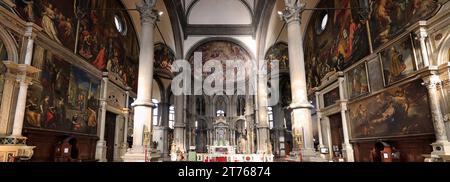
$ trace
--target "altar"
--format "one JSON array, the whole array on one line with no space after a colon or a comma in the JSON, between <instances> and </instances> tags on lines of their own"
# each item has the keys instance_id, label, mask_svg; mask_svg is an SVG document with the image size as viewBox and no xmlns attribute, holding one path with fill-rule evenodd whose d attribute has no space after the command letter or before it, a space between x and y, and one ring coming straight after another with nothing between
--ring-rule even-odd
<instances>
[{"instance_id":1,"label":"altar","mask_svg":"<svg viewBox=\"0 0 450 182\"><path fill-rule=\"evenodd\" d=\"M231 133L230 127L223 116L219 116L214 124L214 136L213 145L207 147L209 153L201 153L197 154L197 161L200 162L273 162L273 154L236 154L237 147L233 145L230 145Z\"/></svg>"}]
</instances>

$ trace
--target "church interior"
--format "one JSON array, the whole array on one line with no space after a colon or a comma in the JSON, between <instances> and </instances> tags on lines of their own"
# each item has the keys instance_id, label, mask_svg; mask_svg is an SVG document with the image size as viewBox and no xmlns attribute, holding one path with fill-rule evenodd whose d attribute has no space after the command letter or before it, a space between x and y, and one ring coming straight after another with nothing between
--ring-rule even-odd
<instances>
[{"instance_id":1,"label":"church interior","mask_svg":"<svg viewBox=\"0 0 450 182\"><path fill-rule=\"evenodd\" d=\"M64 0L0 0L0 162L155 162L178 161L207 162L435 162L450 161L450 4L447 0ZM248 71L241 75L239 70L249 64L270 69L266 74L258 70ZM228 67L233 60L240 60L230 72L218 71ZM206 88L206 83L212 80L213 84Z\"/></svg>"}]
</instances>

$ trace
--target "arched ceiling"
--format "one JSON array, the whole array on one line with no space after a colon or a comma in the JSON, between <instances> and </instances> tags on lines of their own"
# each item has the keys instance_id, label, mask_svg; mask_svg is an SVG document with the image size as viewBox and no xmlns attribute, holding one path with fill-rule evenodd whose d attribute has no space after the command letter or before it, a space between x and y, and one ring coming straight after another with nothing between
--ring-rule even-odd
<instances>
[{"instance_id":1,"label":"arched ceiling","mask_svg":"<svg viewBox=\"0 0 450 182\"><path fill-rule=\"evenodd\" d=\"M240 24L247 25L252 23L252 18L253 14L252 10L246 2L247 1L235 0L225 0L227 1L219 0L199 0L191 4L186 11L187 23L192 24Z\"/></svg>"},{"instance_id":2,"label":"arched ceiling","mask_svg":"<svg viewBox=\"0 0 450 182\"><path fill-rule=\"evenodd\" d=\"M254 36L256 33L256 28L261 19L260 16L263 11L265 1L255 0L164 0L168 6L166 9L175 10L181 25L184 36L184 38L191 35L250 35Z\"/></svg>"}]
</instances>

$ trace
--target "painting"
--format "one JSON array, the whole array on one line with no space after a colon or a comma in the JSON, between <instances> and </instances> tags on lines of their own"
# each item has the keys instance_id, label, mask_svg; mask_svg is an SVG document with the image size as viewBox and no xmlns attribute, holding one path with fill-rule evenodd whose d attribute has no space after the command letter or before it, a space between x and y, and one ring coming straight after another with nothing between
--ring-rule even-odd
<instances>
[{"instance_id":1,"label":"painting","mask_svg":"<svg viewBox=\"0 0 450 182\"><path fill-rule=\"evenodd\" d=\"M250 55L244 48L237 44L233 42L225 40L219 40L207 42L197 47L189 58L189 61L192 65L194 62L194 52L202 52L202 63L212 60L217 60L221 62L223 66L224 75L225 77L227 67L226 66L226 61L231 60L238 61L236 60L245 61L250 61L252 60ZM203 73L204 78L211 73L206 73L201 70L198 71ZM204 69L201 67L194 67L194 69ZM225 81L226 79L224 76L223 80Z\"/></svg>"},{"instance_id":2,"label":"painting","mask_svg":"<svg viewBox=\"0 0 450 182\"><path fill-rule=\"evenodd\" d=\"M366 68L366 64L364 63L357 66L351 70L346 73L347 89L349 99L350 99L369 93L369 86L368 81Z\"/></svg>"},{"instance_id":3,"label":"painting","mask_svg":"<svg viewBox=\"0 0 450 182\"><path fill-rule=\"evenodd\" d=\"M415 68L414 64L415 60L411 40L409 36L407 37L390 47L387 48L380 53L383 66L383 71L386 85L389 85L402 79L405 78L409 75L414 72Z\"/></svg>"},{"instance_id":4,"label":"painting","mask_svg":"<svg viewBox=\"0 0 450 182\"><path fill-rule=\"evenodd\" d=\"M39 80L35 81L38 83L30 86L27 95L25 118L25 127L32 128L48 129L53 130L79 133L95 135L97 132L97 118L99 106L100 80L93 77L86 73L82 70L70 64L61 58L47 51L41 66L39 67L42 71Z\"/></svg>"},{"instance_id":5,"label":"painting","mask_svg":"<svg viewBox=\"0 0 450 182\"><path fill-rule=\"evenodd\" d=\"M372 60L369 61L367 65L368 65L369 80L371 92L375 92L380 90L384 88L383 73L382 74L381 64L378 56L376 59Z\"/></svg>"},{"instance_id":6,"label":"painting","mask_svg":"<svg viewBox=\"0 0 450 182\"><path fill-rule=\"evenodd\" d=\"M351 8L360 7L358 1L352 0L334 0L332 1L321 1L317 7L320 8L341 8L337 10L315 11L309 24L306 31L304 48L305 52L305 62L307 81L307 85L309 89L319 86L321 84L321 80L329 74L338 71L343 70L370 53L369 50L367 31L365 23L360 17L359 12L355 9L342 9L345 8Z\"/></svg>"},{"instance_id":7,"label":"painting","mask_svg":"<svg viewBox=\"0 0 450 182\"><path fill-rule=\"evenodd\" d=\"M80 1L80 13L79 42L77 46L77 52L98 69L104 71L108 71L113 78L112 80L131 87L135 92L137 89L137 85L139 46L137 36L135 32L130 18L120 13L116 14L113 12L101 9L121 9L124 7L117 1L97 0L99 1L89 0ZM116 19L121 23L122 30L121 33L114 23Z\"/></svg>"},{"instance_id":8,"label":"painting","mask_svg":"<svg viewBox=\"0 0 450 182\"><path fill-rule=\"evenodd\" d=\"M160 72L168 74L170 74L172 73L171 69L173 61L175 60L175 56L174 53L171 48L166 45L162 43L156 43L154 47L154 57L155 55L154 67L156 72Z\"/></svg>"},{"instance_id":9,"label":"painting","mask_svg":"<svg viewBox=\"0 0 450 182\"><path fill-rule=\"evenodd\" d=\"M379 94L371 96L368 98L349 104L349 116L351 125L352 137L353 139L362 138L379 137L396 136L402 136L416 134L433 133L434 130L430 112L426 87L422 86L420 79L402 86L393 88Z\"/></svg>"},{"instance_id":10,"label":"painting","mask_svg":"<svg viewBox=\"0 0 450 182\"><path fill-rule=\"evenodd\" d=\"M336 88L332 90L331 91L326 93L323 95L324 103L324 107L326 107L336 104L336 102L340 100L340 95L339 88Z\"/></svg>"},{"instance_id":11,"label":"painting","mask_svg":"<svg viewBox=\"0 0 450 182\"><path fill-rule=\"evenodd\" d=\"M431 17L436 11L439 7L439 3L435 0L372 0L371 7L372 11L370 17L370 23L372 39L374 49L378 48L381 45L391 40L405 30L409 26L414 23L420 20L425 20Z\"/></svg>"},{"instance_id":12,"label":"painting","mask_svg":"<svg viewBox=\"0 0 450 182\"><path fill-rule=\"evenodd\" d=\"M282 70L289 70L289 57L288 46L287 44L282 42L279 42L269 48L270 49L266 52L265 59L269 65L268 68L270 68L270 64L275 60L278 60L279 62L279 69Z\"/></svg>"},{"instance_id":13,"label":"painting","mask_svg":"<svg viewBox=\"0 0 450 182\"><path fill-rule=\"evenodd\" d=\"M58 43L75 52L84 58L99 70L104 71L108 71L112 77L111 81L116 82L121 85L125 85L131 87L135 92L137 89L137 79L139 46L137 37L130 18L127 14L106 10L111 9L123 9L121 2L117 0L113 1L103 0L67 0L63 1L53 0L30 0L28 1L16 0L16 9L25 20L32 21L42 27L43 31L49 38ZM115 22L120 22L121 29L117 28Z\"/></svg>"},{"instance_id":14,"label":"painting","mask_svg":"<svg viewBox=\"0 0 450 182\"><path fill-rule=\"evenodd\" d=\"M62 2L57 0L30 0L26 1L20 0L16 0L16 9L22 17L26 20L31 21L42 27L43 31L49 38L62 45L72 50L73 50L75 46L77 18L74 9L74 0L65 0L63 4Z\"/></svg>"}]
</instances>

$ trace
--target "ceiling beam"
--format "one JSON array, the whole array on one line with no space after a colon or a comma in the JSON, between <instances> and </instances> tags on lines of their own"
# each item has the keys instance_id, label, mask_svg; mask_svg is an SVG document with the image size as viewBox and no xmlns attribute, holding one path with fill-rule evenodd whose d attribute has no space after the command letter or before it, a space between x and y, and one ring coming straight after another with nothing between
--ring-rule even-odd
<instances>
[{"instance_id":1,"label":"ceiling beam","mask_svg":"<svg viewBox=\"0 0 450 182\"><path fill-rule=\"evenodd\" d=\"M255 31L254 26L250 24L251 25L211 25L207 24L209 25L187 25L185 28L185 34L190 35L254 35Z\"/></svg>"}]
</instances>

